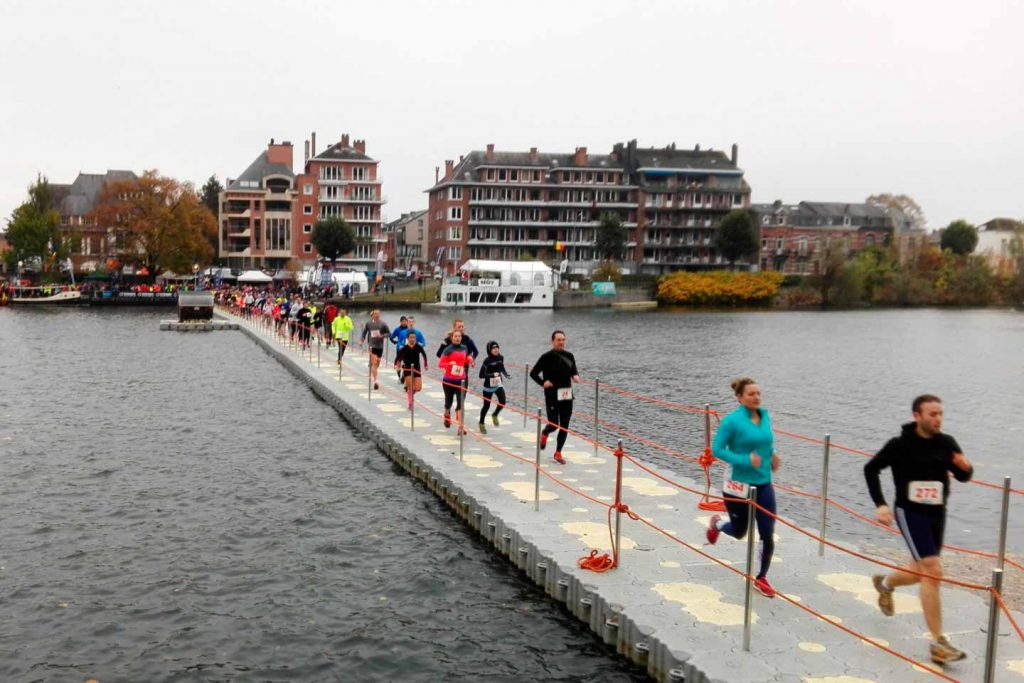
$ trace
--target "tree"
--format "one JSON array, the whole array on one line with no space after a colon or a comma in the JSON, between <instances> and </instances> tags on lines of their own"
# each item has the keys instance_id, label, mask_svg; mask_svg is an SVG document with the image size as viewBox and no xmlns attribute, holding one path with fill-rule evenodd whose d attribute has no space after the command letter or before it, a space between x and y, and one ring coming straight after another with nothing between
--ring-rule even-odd
<instances>
[{"instance_id":1,"label":"tree","mask_svg":"<svg viewBox=\"0 0 1024 683\"><path fill-rule=\"evenodd\" d=\"M736 209L728 213L723 219L716 230L713 241L715 248L730 262L730 269L734 268L736 260L755 252L758 247L758 236L749 212L742 209Z\"/></svg>"},{"instance_id":2,"label":"tree","mask_svg":"<svg viewBox=\"0 0 1024 683\"><path fill-rule=\"evenodd\" d=\"M38 258L45 265L49 257L62 258L68 256L70 245L60 231L60 215L54 205L52 189L46 177L40 174L35 182L28 189L28 199L13 211L7 227L7 240L11 248L4 253L4 257L9 266L13 267L20 261Z\"/></svg>"},{"instance_id":3,"label":"tree","mask_svg":"<svg viewBox=\"0 0 1024 683\"><path fill-rule=\"evenodd\" d=\"M356 245L356 239L354 231L346 221L339 216L318 220L314 225L310 240L322 257L330 259L333 268L338 257L353 251Z\"/></svg>"},{"instance_id":4,"label":"tree","mask_svg":"<svg viewBox=\"0 0 1024 683\"><path fill-rule=\"evenodd\" d=\"M594 249L597 256L609 263L623 257L628 239L628 231L623 225L617 214L607 212L602 214L595 232Z\"/></svg>"},{"instance_id":5,"label":"tree","mask_svg":"<svg viewBox=\"0 0 1024 683\"><path fill-rule=\"evenodd\" d=\"M927 227L927 221L924 212L918 203L908 195L902 194L881 193L872 195L866 198L866 203L888 209L900 211L908 221L912 229L923 230Z\"/></svg>"},{"instance_id":6,"label":"tree","mask_svg":"<svg viewBox=\"0 0 1024 683\"><path fill-rule=\"evenodd\" d=\"M107 183L101 192L94 214L97 224L108 228L115 240L121 261L145 267L154 275L165 269L181 272L191 272L193 264L206 265L213 261L214 250L209 243L217 230L216 218L204 204L191 183L182 183L172 178L160 176L156 171L148 171L138 179Z\"/></svg>"},{"instance_id":7,"label":"tree","mask_svg":"<svg viewBox=\"0 0 1024 683\"><path fill-rule=\"evenodd\" d=\"M210 210L211 214L215 217L219 216L219 194L225 189L217 179L216 175L211 175L201 189L200 194L202 203ZM209 237L210 244L215 253L219 249L219 244L217 232L213 231Z\"/></svg>"},{"instance_id":8,"label":"tree","mask_svg":"<svg viewBox=\"0 0 1024 683\"><path fill-rule=\"evenodd\" d=\"M973 252L978 242L977 228L962 219L951 222L943 231L940 242L940 246L943 251L948 249L957 255L963 256Z\"/></svg>"}]
</instances>

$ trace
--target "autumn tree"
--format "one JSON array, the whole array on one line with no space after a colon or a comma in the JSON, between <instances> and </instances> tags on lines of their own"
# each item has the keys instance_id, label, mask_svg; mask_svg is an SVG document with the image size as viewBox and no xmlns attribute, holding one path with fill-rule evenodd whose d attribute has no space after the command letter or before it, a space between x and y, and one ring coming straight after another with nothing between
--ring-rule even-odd
<instances>
[{"instance_id":1,"label":"autumn tree","mask_svg":"<svg viewBox=\"0 0 1024 683\"><path fill-rule=\"evenodd\" d=\"M723 219L715 231L713 242L715 247L730 263L730 269L734 268L736 260L754 253L758 246L758 235L749 212L743 209L737 209L729 212Z\"/></svg>"},{"instance_id":2,"label":"autumn tree","mask_svg":"<svg viewBox=\"0 0 1024 683\"><path fill-rule=\"evenodd\" d=\"M966 221L961 219L952 222L942 231L940 246L942 250L949 250L958 255L963 256L972 253L976 247L979 239L977 229Z\"/></svg>"},{"instance_id":3,"label":"autumn tree","mask_svg":"<svg viewBox=\"0 0 1024 683\"><path fill-rule=\"evenodd\" d=\"M356 237L352 227L341 217L330 217L316 221L313 228L310 240L321 256L331 260L333 269L337 258L354 250L356 245Z\"/></svg>"},{"instance_id":4,"label":"autumn tree","mask_svg":"<svg viewBox=\"0 0 1024 683\"><path fill-rule=\"evenodd\" d=\"M215 239L217 228L216 219L206 206L192 184L161 176L155 171L148 171L140 178L105 184L93 213L98 225L106 226L113 234L119 249L121 261L147 267L153 275L165 269L179 272L190 272L194 264L205 265L211 263L215 252L211 245L211 234Z\"/></svg>"},{"instance_id":5,"label":"autumn tree","mask_svg":"<svg viewBox=\"0 0 1024 683\"><path fill-rule=\"evenodd\" d=\"M919 204L910 196L903 194L881 193L872 195L866 198L865 202L872 205L899 211L905 216L913 229L925 230L927 223L925 215Z\"/></svg>"}]
</instances>

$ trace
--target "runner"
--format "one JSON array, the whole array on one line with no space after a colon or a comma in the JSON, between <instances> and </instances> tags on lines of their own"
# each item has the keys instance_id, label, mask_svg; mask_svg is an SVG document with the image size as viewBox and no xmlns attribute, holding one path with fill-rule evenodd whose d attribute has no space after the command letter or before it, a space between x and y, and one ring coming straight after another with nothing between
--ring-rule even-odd
<instances>
[{"instance_id":1,"label":"runner","mask_svg":"<svg viewBox=\"0 0 1024 683\"><path fill-rule=\"evenodd\" d=\"M772 599L776 593L766 578L774 551L774 532L776 505L771 474L781 466L781 460L774 450L772 429L769 414L761 405L761 393L755 381L749 378L742 378L732 382L731 386L740 406L721 421L712 446L712 454L732 467L723 485L723 492L729 520L723 520L720 515L713 515L705 536L710 544L716 543L721 532L741 540L748 532L750 486L756 486L756 504L761 507L755 511L755 520L761 544L760 569L752 585L763 595Z\"/></svg>"},{"instance_id":2,"label":"runner","mask_svg":"<svg viewBox=\"0 0 1024 683\"><path fill-rule=\"evenodd\" d=\"M415 393L422 390L422 371L429 370L428 359L424 348L418 341L416 335L408 334L406 338L406 343L398 351L395 358L394 367L400 370L407 393L408 407L411 411ZM422 355L422 368L420 361Z\"/></svg>"},{"instance_id":3,"label":"runner","mask_svg":"<svg viewBox=\"0 0 1024 683\"><path fill-rule=\"evenodd\" d=\"M467 347L470 357L475 360L479 354L477 347L469 335L465 333L465 324L463 320L456 318L453 322L452 332L448 333L439 347L436 354L439 359L443 352L452 342L452 333L455 331L462 333L462 343Z\"/></svg>"},{"instance_id":4,"label":"runner","mask_svg":"<svg viewBox=\"0 0 1024 683\"><path fill-rule=\"evenodd\" d=\"M453 330L450 336L451 342L440 355L439 367L444 371L443 382L443 387L445 398L444 423L445 428L449 428L451 424L450 412L453 401L456 406L456 422L462 435L466 433L463 420L463 406L464 400L462 388L466 373L466 368L475 364L467 348L463 343L463 336L461 330Z\"/></svg>"},{"instance_id":5,"label":"runner","mask_svg":"<svg viewBox=\"0 0 1024 683\"><path fill-rule=\"evenodd\" d=\"M308 348L310 343L310 335L313 316L313 312L308 301L306 301L301 304L296 317L296 323L298 331L298 337L300 345L304 348Z\"/></svg>"},{"instance_id":6,"label":"runner","mask_svg":"<svg viewBox=\"0 0 1024 683\"><path fill-rule=\"evenodd\" d=\"M338 311L337 307L332 303L327 303L324 309L324 325L325 343L328 348L332 345L333 337L333 330L332 326L334 320L337 315Z\"/></svg>"},{"instance_id":7,"label":"runner","mask_svg":"<svg viewBox=\"0 0 1024 683\"><path fill-rule=\"evenodd\" d=\"M343 357L350 339L350 335L354 327L353 322L347 313L347 309L343 308L339 308L331 326L332 334L334 338L338 343L338 350L337 365L341 365Z\"/></svg>"},{"instance_id":8,"label":"runner","mask_svg":"<svg viewBox=\"0 0 1024 683\"><path fill-rule=\"evenodd\" d=\"M380 321L380 311L375 309L371 313L371 320L365 323L362 332L360 343L364 344L369 340L370 366L370 371L374 390L379 390L378 377L378 369L384 350L384 344L390 331L386 323Z\"/></svg>"},{"instance_id":9,"label":"runner","mask_svg":"<svg viewBox=\"0 0 1024 683\"><path fill-rule=\"evenodd\" d=\"M512 377L505 368L499 345L496 341L489 341L486 346L487 355L480 368L479 377L484 379L482 392L483 402L479 419L479 430L482 434L486 434L485 418L493 400L495 407L492 417L493 426L499 426L499 420L498 415L504 407L507 399L503 386L502 377L508 378Z\"/></svg>"},{"instance_id":10,"label":"runner","mask_svg":"<svg viewBox=\"0 0 1024 683\"><path fill-rule=\"evenodd\" d=\"M869 492L876 506L876 516L880 523L890 527L895 519L912 557L905 571L873 576L879 607L885 616L894 614L893 592L895 588L920 583L920 598L927 626L933 640L930 646L931 661L940 665L964 659L967 654L951 645L943 633L939 579L943 573L940 555L943 539L950 474L961 482L970 481L974 469L953 437L942 433L943 407L940 397L927 394L916 397L912 404L913 422L904 424L900 435L889 440L863 468ZM891 466L896 489L894 514L887 504L881 488L879 472ZM930 578L919 577L926 573Z\"/></svg>"},{"instance_id":11,"label":"runner","mask_svg":"<svg viewBox=\"0 0 1024 683\"><path fill-rule=\"evenodd\" d=\"M573 410L573 393L572 384L580 381L574 355L565 351L566 335L562 330L555 330L552 334L552 348L540 357L530 372L530 377L544 388L545 400L548 424L544 428L541 435L540 448L545 450L549 434L557 429L556 446L554 460L560 464L566 464L561 452L568 435L568 429Z\"/></svg>"}]
</instances>

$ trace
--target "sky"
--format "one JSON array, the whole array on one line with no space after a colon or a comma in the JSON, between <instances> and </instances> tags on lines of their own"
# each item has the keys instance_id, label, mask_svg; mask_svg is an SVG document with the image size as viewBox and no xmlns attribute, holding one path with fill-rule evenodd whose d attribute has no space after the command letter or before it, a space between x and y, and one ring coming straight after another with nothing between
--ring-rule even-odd
<instances>
[{"instance_id":1,"label":"sky","mask_svg":"<svg viewBox=\"0 0 1024 683\"><path fill-rule=\"evenodd\" d=\"M578 146L606 154L614 143L636 138L640 145L729 149L734 142L755 202L860 201L878 192L906 193L921 205L933 230L961 217L978 224L996 216L1024 217L1024 0L942 3L895 0L672 0L633 3L627 0L349 2L344 0L151 1L5 0L0 30L0 213L5 222L39 172L54 182L71 183L79 171L152 170L200 185L211 175L236 178L273 138L294 142L296 171L302 166L303 141L316 130L319 152L345 134L366 140L368 154L381 161L386 220L425 207L436 166L493 142L498 150L571 153Z\"/></svg>"}]
</instances>

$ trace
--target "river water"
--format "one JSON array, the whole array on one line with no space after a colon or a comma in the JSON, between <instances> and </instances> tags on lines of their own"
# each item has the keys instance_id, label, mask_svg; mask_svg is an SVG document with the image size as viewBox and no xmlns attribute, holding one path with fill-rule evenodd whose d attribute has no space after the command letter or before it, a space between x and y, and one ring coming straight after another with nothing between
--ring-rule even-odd
<instances>
[{"instance_id":1,"label":"river water","mask_svg":"<svg viewBox=\"0 0 1024 683\"><path fill-rule=\"evenodd\" d=\"M476 539L421 485L409 479L253 342L238 333L175 334L156 330L168 310L0 310L0 548L0 681L63 681L95 676L102 681L347 680L642 680L642 674L617 660L583 628ZM463 316L478 345L497 339L510 363L532 362L547 347L551 329L564 328L584 376L674 402L731 409L730 378L747 373L757 378L777 427L875 451L908 418L911 397L928 390L946 398L947 426L975 463L978 477L998 482L1005 473L1024 484L1017 408L1024 398L1024 316L1013 312L918 310L850 313L472 312ZM703 418L604 390L600 398L602 418L677 450L697 454L703 446ZM1000 494L981 487L957 485L950 511L949 542L993 550ZM821 447L778 437L784 464L777 481L812 490L820 489ZM833 451L831 494L863 512L870 512L861 474L863 456ZM830 534L855 544L892 542L857 521L832 513ZM690 477L700 473L688 463L627 439L629 452ZM780 512L816 530L816 507L781 495ZM451 321L448 313L420 312L419 323L434 345ZM1014 502L1010 548L1021 551L1024 506ZM581 388L579 411L592 412L591 386ZM513 367L515 388L523 372Z\"/></svg>"}]
</instances>

